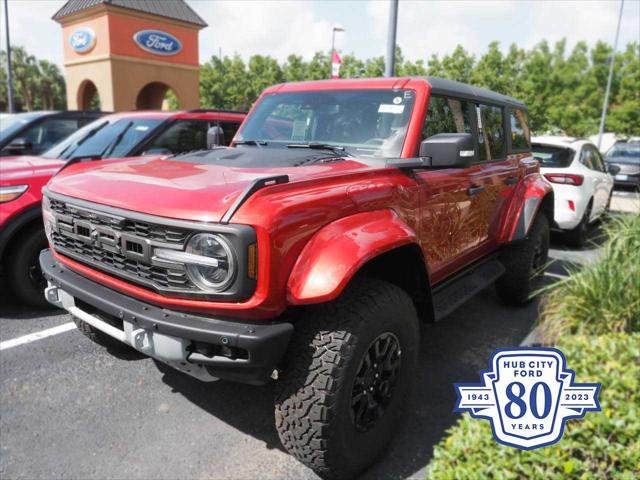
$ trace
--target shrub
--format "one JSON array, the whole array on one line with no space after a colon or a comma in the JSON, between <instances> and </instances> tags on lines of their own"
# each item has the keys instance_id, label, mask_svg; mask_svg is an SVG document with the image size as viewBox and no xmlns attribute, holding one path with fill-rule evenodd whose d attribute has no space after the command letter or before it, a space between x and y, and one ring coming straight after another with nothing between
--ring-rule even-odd
<instances>
[{"instance_id":1,"label":"shrub","mask_svg":"<svg viewBox=\"0 0 640 480\"><path fill-rule=\"evenodd\" d=\"M568 420L563 437L557 444L530 451L524 451L498 444L493 438L488 420L473 419L466 413L457 424L448 431L449 436L434 448L434 457L427 469L427 479L482 479L486 478L509 479L563 479L567 478L584 479L631 479L640 477L640 334L617 333L597 337L577 336L561 341L558 346L566 354L568 367L576 372L576 382L602 382L599 396L602 412L587 412L584 419Z\"/></svg>"},{"instance_id":2,"label":"shrub","mask_svg":"<svg viewBox=\"0 0 640 480\"><path fill-rule=\"evenodd\" d=\"M567 334L599 334L611 332L640 332L640 215L630 215L611 220L604 228L607 239L603 248L602 258L596 262L570 272L571 276L549 287L550 291L542 311L541 332L545 340L550 342Z\"/></svg>"}]
</instances>

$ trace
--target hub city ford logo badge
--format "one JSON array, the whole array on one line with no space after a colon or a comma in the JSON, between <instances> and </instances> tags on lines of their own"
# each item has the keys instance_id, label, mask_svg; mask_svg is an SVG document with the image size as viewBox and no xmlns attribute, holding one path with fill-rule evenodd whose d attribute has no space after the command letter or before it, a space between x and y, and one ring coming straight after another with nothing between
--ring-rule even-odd
<instances>
[{"instance_id":1,"label":"hub city ford logo badge","mask_svg":"<svg viewBox=\"0 0 640 480\"><path fill-rule=\"evenodd\" d=\"M142 49L150 53L157 55L169 56L174 55L180 52L182 48L181 42L174 36L168 33L156 30L143 30L136 33L133 38L135 43Z\"/></svg>"},{"instance_id":2,"label":"hub city ford logo badge","mask_svg":"<svg viewBox=\"0 0 640 480\"><path fill-rule=\"evenodd\" d=\"M494 437L499 443L525 450L529 450L557 443L562 436L566 420L572 418L583 418L587 411L601 411L597 395L601 384L587 383L573 383L574 372L566 368L566 361L561 351L553 348L514 348L498 350L492 354L491 369L482 372L482 384L454 384L458 397L454 411L469 411L472 417L489 419Z\"/></svg>"},{"instance_id":3,"label":"hub city ford logo badge","mask_svg":"<svg viewBox=\"0 0 640 480\"><path fill-rule=\"evenodd\" d=\"M95 46L96 40L96 36L94 32L91 28L86 27L82 27L77 29L73 31L69 38L69 43L73 50L78 53L85 53L91 50Z\"/></svg>"}]
</instances>

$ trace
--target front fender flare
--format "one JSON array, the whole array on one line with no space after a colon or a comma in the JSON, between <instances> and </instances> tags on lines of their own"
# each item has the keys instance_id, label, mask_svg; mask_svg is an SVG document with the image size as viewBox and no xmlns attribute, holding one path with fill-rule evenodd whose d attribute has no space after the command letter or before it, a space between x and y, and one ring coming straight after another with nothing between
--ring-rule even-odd
<instances>
[{"instance_id":1,"label":"front fender flare","mask_svg":"<svg viewBox=\"0 0 640 480\"><path fill-rule=\"evenodd\" d=\"M553 212L553 187L538 173L527 175L517 186L508 206L504 211L505 213L502 224L502 228L499 237L499 243L504 244L523 240L526 236L538 212L542 206L548 215L550 224L554 223Z\"/></svg>"},{"instance_id":2,"label":"front fender flare","mask_svg":"<svg viewBox=\"0 0 640 480\"><path fill-rule=\"evenodd\" d=\"M416 233L391 210L378 210L360 213L337 220L325 226L316 233L306 245L300 255L289 277L287 285L287 300L289 304L296 305L318 303L332 300L338 297L357 271L370 260L383 253L405 245L418 242Z\"/></svg>"}]
</instances>

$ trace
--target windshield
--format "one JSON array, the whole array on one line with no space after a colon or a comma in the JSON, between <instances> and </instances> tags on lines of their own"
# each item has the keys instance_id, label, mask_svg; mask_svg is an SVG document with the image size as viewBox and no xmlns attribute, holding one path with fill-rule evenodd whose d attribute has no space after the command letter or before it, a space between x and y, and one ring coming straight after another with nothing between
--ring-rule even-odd
<instances>
[{"instance_id":1,"label":"windshield","mask_svg":"<svg viewBox=\"0 0 640 480\"><path fill-rule=\"evenodd\" d=\"M150 135L163 121L163 119L141 118L120 118L113 121L99 119L87 125L53 147L43 154L44 157L67 159L83 157L116 158L129 155L131 151Z\"/></svg>"},{"instance_id":2,"label":"windshield","mask_svg":"<svg viewBox=\"0 0 640 480\"><path fill-rule=\"evenodd\" d=\"M9 137L32 121L44 115L40 112L38 113L27 113L3 115L0 121L0 141L4 140Z\"/></svg>"},{"instance_id":3,"label":"windshield","mask_svg":"<svg viewBox=\"0 0 640 480\"><path fill-rule=\"evenodd\" d=\"M240 143L253 141L266 142L264 146L286 147L318 144L344 148L347 154L358 156L396 157L400 155L416 94L410 90L325 90L304 92L269 94L262 99L245 122L235 141Z\"/></svg>"},{"instance_id":4,"label":"windshield","mask_svg":"<svg viewBox=\"0 0 640 480\"><path fill-rule=\"evenodd\" d=\"M635 163L640 164L640 144L636 143L628 143L624 144L616 144L607 152L606 157L607 160L611 160L622 161L630 163Z\"/></svg>"},{"instance_id":5,"label":"windshield","mask_svg":"<svg viewBox=\"0 0 640 480\"><path fill-rule=\"evenodd\" d=\"M556 168L564 168L570 165L574 156L574 151L568 148L538 145L533 144L532 147L532 152L535 159L539 161L541 167Z\"/></svg>"}]
</instances>

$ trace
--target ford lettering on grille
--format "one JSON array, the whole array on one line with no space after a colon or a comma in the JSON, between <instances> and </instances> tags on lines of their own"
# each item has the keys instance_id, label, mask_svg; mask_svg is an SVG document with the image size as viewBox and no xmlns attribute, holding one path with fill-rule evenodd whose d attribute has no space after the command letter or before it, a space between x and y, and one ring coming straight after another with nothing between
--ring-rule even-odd
<instances>
[{"instance_id":1,"label":"ford lettering on grille","mask_svg":"<svg viewBox=\"0 0 640 480\"><path fill-rule=\"evenodd\" d=\"M54 249L62 254L98 269L160 292L173 293L200 293L199 289L190 281L182 264L154 258L154 248L173 249L181 251L190 232L188 230L133 220L68 204L62 201L51 199L50 203L55 222L52 234L52 241Z\"/></svg>"}]
</instances>

